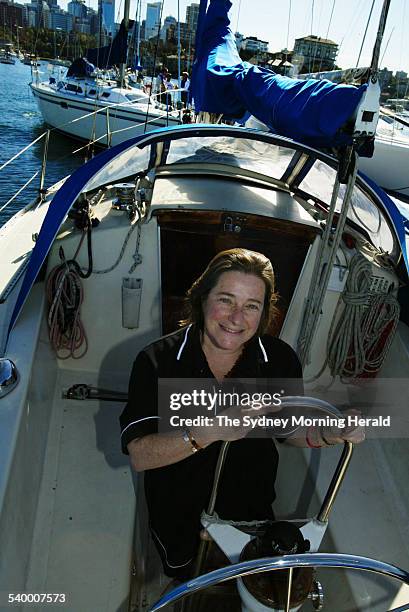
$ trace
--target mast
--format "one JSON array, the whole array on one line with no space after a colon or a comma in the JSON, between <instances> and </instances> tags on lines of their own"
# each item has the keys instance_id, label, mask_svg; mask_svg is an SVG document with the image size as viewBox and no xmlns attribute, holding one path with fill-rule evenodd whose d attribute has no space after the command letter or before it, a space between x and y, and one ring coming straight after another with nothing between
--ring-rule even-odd
<instances>
[{"instance_id":1,"label":"mast","mask_svg":"<svg viewBox=\"0 0 409 612\"><path fill-rule=\"evenodd\" d=\"M130 4L130 0L125 0L124 11L124 17L123 21L126 32L127 34L129 27L129 20ZM120 65L120 87L124 87L125 85L125 80L126 62Z\"/></svg>"},{"instance_id":2,"label":"mast","mask_svg":"<svg viewBox=\"0 0 409 612\"><path fill-rule=\"evenodd\" d=\"M177 7L177 35L178 57L178 87L180 90L181 84L181 51L180 30L180 0L178 0ZM177 95L180 96L180 93Z\"/></svg>"},{"instance_id":3,"label":"mast","mask_svg":"<svg viewBox=\"0 0 409 612\"><path fill-rule=\"evenodd\" d=\"M371 75L371 80L377 78L379 67L380 69L379 62L380 51L384 33L387 17L389 10L390 4L390 0L384 0L382 10L378 27L377 35L374 47L373 52L370 69Z\"/></svg>"},{"instance_id":4,"label":"mast","mask_svg":"<svg viewBox=\"0 0 409 612\"><path fill-rule=\"evenodd\" d=\"M137 7L137 13L136 11L137 19L137 32L136 49L138 61L138 64L140 64L140 28L141 22L141 0L138 0Z\"/></svg>"}]
</instances>

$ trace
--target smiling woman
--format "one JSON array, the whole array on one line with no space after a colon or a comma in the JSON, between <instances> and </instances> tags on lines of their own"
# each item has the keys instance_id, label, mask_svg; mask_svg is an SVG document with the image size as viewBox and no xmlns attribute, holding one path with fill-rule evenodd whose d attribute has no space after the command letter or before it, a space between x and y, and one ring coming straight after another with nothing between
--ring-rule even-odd
<instances>
[{"instance_id":1,"label":"smiling woman","mask_svg":"<svg viewBox=\"0 0 409 612\"><path fill-rule=\"evenodd\" d=\"M190 316L185 322L194 324L202 330L202 347L212 373L219 380L223 379L232 368L240 356L246 343L257 334L265 333L276 311L275 306L277 295L274 291L274 273L270 260L260 253L243 249L232 249L220 253L216 256L188 292L190 308Z\"/></svg>"},{"instance_id":2,"label":"smiling woman","mask_svg":"<svg viewBox=\"0 0 409 612\"><path fill-rule=\"evenodd\" d=\"M190 312L184 328L160 339L144 349L135 360L130 380L128 403L121 416L122 446L136 471L145 471L145 490L152 535L167 575L186 579L191 573L199 543L201 513L208 505L218 458L223 442L230 442L219 486L215 509L218 516L225 520L242 523L267 522L274 520L272 505L275 498L274 484L279 457L272 437L246 438L253 426L243 417L250 412L254 416L275 412L280 409L273 403L249 406L237 401L208 413L208 422L184 428L179 425L164 431L158 427L170 418L159 403L161 379L177 379L178 388L189 379L195 390L209 381L213 388L219 384L225 392L231 379L240 386L242 380L269 381L269 390L274 392L277 381L290 380L285 395L302 395L302 374L299 360L292 348L281 340L265 334L277 311L273 269L270 260L260 253L240 248L219 252L187 292ZM302 440L293 440L297 445L318 447L336 443L347 437L324 428L310 428ZM193 418L203 413L200 406L184 415ZM187 482L190 490L186 496Z\"/></svg>"}]
</instances>

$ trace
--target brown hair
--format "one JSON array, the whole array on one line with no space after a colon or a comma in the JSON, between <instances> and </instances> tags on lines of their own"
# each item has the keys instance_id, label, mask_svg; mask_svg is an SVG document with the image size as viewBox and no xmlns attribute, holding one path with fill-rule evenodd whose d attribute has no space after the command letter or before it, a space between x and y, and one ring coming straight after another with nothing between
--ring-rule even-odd
<instances>
[{"instance_id":1,"label":"brown hair","mask_svg":"<svg viewBox=\"0 0 409 612\"><path fill-rule=\"evenodd\" d=\"M192 285L187 293L187 304L188 316L181 324L193 323L203 330L203 303L212 289L217 283L220 277L224 272L237 271L257 276L265 283L265 297L261 319L257 333L261 335L267 331L272 320L278 312L275 305L278 299L278 295L275 291L274 271L270 260L261 253L241 248L236 248L219 252L210 262L204 272Z\"/></svg>"}]
</instances>

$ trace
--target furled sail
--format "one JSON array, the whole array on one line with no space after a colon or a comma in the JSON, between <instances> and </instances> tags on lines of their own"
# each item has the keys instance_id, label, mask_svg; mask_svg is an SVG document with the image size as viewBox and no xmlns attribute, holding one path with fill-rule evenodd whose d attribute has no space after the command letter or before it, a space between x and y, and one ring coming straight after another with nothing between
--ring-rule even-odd
<instances>
[{"instance_id":1,"label":"furled sail","mask_svg":"<svg viewBox=\"0 0 409 612\"><path fill-rule=\"evenodd\" d=\"M128 31L132 29L134 22L129 20L128 28L125 27L124 21L122 21L118 32L112 41L109 45L88 50L86 54L86 59L97 67L102 69L111 68L127 62L128 38Z\"/></svg>"},{"instance_id":2,"label":"furled sail","mask_svg":"<svg viewBox=\"0 0 409 612\"><path fill-rule=\"evenodd\" d=\"M270 70L242 61L237 50L228 15L232 3L228 0L210 0L203 22L199 23L200 41L198 36L195 62L192 75L192 91L196 112L201 111L224 114L235 117L241 117L248 111L274 131L282 135L315 147L332 147L351 144L351 135L345 128L346 123L352 118L366 89L366 84L356 87L349 85L336 85L326 80L301 80L279 75ZM201 15L207 5L207 0L201 0Z\"/></svg>"}]
</instances>

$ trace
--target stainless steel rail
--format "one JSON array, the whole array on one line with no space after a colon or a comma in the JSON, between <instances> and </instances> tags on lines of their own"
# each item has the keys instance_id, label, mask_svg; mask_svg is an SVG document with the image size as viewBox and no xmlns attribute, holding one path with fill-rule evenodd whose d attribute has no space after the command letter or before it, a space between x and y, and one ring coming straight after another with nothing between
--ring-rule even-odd
<instances>
[{"instance_id":1,"label":"stainless steel rail","mask_svg":"<svg viewBox=\"0 0 409 612\"><path fill-rule=\"evenodd\" d=\"M100 142L106 138L108 146L111 146L112 136L118 133L137 129L147 123L151 123L158 120L158 116L151 114L151 118L138 124L115 130L111 130L110 125L110 119L115 117L115 111L131 104L136 104L139 100L131 101L112 104L85 114L80 117L64 123L55 128L48 129L5 162L0 165L0 172L37 143L44 138L43 155L42 154L41 168L30 177L4 204L0 203L0 213L25 190L40 173L40 176L37 203L43 201L46 193L45 184L46 168L48 156L49 141L51 133L66 126L83 120L89 117L95 117L99 114L105 115L107 126L107 132L98 138L94 137L84 145L72 151L73 155L85 150L91 145ZM155 98L161 94L152 94L150 98ZM172 90L173 93L178 93L182 89ZM167 118L167 114L159 116L159 118Z\"/></svg>"},{"instance_id":2,"label":"stainless steel rail","mask_svg":"<svg viewBox=\"0 0 409 612\"><path fill-rule=\"evenodd\" d=\"M316 520L324 523L328 522L329 515L351 459L353 451L353 444L349 442L345 442L343 451L340 459L337 465ZM335 407L323 400L306 396L284 396L282 399L282 409L287 408L295 408L299 409L306 408L317 410L336 418L342 418L342 413ZM223 468L229 445L229 442L224 442L221 447L215 471L212 490L207 513L211 517L214 512L217 496L220 477ZM198 576L202 573L209 543L207 538L202 538L200 543L196 561L194 575ZM181 612L190 612L191 607L187 601L182 603L182 608ZM295 427L291 433L293 433L300 427ZM292 578L291 573L289 579Z\"/></svg>"},{"instance_id":3,"label":"stainless steel rail","mask_svg":"<svg viewBox=\"0 0 409 612\"><path fill-rule=\"evenodd\" d=\"M366 557L346 554L318 553L305 553L301 555L286 555L279 557L257 559L228 566L211 572L193 579L177 587L165 595L150 608L149 612L155 612L187 596L219 583L243 576L277 570L289 570L293 568L309 567L318 568L337 568L357 570L383 575L409 585L409 573L402 569L390 564Z\"/></svg>"},{"instance_id":4,"label":"stainless steel rail","mask_svg":"<svg viewBox=\"0 0 409 612\"><path fill-rule=\"evenodd\" d=\"M331 481L317 517L317 520L324 523L328 521L328 518L336 497L340 488L351 459L353 451L353 443L345 441L344 444L344 448L342 454L338 463Z\"/></svg>"}]
</instances>

